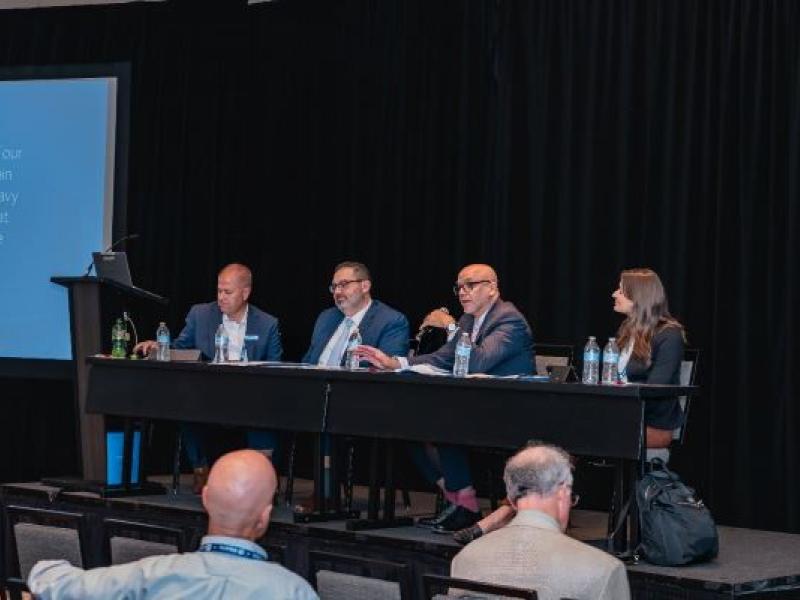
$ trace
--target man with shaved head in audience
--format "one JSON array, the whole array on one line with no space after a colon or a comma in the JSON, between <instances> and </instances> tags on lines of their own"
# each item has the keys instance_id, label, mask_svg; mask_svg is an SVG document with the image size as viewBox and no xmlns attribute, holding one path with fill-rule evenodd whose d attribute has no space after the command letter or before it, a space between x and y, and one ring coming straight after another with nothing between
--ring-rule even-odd
<instances>
[{"instance_id":1,"label":"man with shaved head in audience","mask_svg":"<svg viewBox=\"0 0 800 600\"><path fill-rule=\"evenodd\" d=\"M573 478L570 456L561 448L541 442L530 442L528 446L509 459L505 467L504 478L508 499L518 512L511 523L470 543L453 560L450 573L453 577L536 590L540 600L559 600L563 598L578 600L629 600L630 590L625 569L621 561L604 552L565 535L571 509L578 499L572 493Z\"/></svg>"},{"instance_id":2,"label":"man with shaved head in audience","mask_svg":"<svg viewBox=\"0 0 800 600\"><path fill-rule=\"evenodd\" d=\"M441 369L452 370L455 359L455 350L459 337L466 333L471 337L472 347L469 362L469 372L500 376L532 374L534 362L532 333L527 321L512 303L501 299L497 274L491 266L484 264L470 264L459 272L453 291L462 306L464 313L458 321L441 309L434 311L425 318L423 326L443 327L448 329L448 342L435 352L414 357L390 356L378 349L368 346L360 346L359 353L376 367L384 369L402 369L419 364L427 364ZM418 524L439 533L452 532L472 525L481 518L466 452L461 448L444 445L434 446L430 445L414 447L414 458L423 475L442 489L448 504L440 514L430 519L422 519Z\"/></svg>"},{"instance_id":3,"label":"man with shaved head in audience","mask_svg":"<svg viewBox=\"0 0 800 600\"><path fill-rule=\"evenodd\" d=\"M251 450L241 450L224 455L214 464L202 494L203 505L208 513L208 531L197 552L149 557L132 563L85 571L64 561L39 561L30 572L28 584L33 594L45 600L74 598L97 599L115 598L142 599L194 598L203 599L245 599L278 598L292 600L306 600L319 599L306 581L278 564L269 562L266 552L255 542L264 535L268 527L277 481L276 474L270 462L262 453Z\"/></svg>"}]
</instances>

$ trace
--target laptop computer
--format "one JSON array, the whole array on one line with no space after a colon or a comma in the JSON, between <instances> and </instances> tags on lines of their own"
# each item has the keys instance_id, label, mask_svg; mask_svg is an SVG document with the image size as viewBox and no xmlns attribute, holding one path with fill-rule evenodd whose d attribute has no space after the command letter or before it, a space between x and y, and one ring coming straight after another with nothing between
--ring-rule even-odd
<instances>
[{"instance_id":1,"label":"laptop computer","mask_svg":"<svg viewBox=\"0 0 800 600\"><path fill-rule=\"evenodd\" d=\"M92 252L95 271L99 278L109 279L130 287L133 287L127 256L125 252Z\"/></svg>"}]
</instances>

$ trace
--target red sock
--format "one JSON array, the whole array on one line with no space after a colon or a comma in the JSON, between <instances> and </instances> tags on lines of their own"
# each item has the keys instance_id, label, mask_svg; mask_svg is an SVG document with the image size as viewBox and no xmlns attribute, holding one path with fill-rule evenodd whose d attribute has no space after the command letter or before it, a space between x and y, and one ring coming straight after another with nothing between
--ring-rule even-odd
<instances>
[{"instance_id":1,"label":"red sock","mask_svg":"<svg viewBox=\"0 0 800 600\"><path fill-rule=\"evenodd\" d=\"M465 508L473 512L478 512L479 508L476 493L474 488L471 486L458 491L455 495L456 496L455 503L456 504Z\"/></svg>"}]
</instances>

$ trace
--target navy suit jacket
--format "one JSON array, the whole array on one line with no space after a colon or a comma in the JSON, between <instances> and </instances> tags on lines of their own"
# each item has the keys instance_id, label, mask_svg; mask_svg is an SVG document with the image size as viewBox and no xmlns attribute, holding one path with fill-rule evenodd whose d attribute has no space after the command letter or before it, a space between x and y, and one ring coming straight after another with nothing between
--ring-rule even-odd
<instances>
[{"instance_id":1,"label":"navy suit jacket","mask_svg":"<svg viewBox=\"0 0 800 600\"><path fill-rule=\"evenodd\" d=\"M534 357L533 342L531 330L525 318L512 303L498 299L490 309L479 330L470 355L469 372L500 376L511 375L530 375L534 373ZM458 321L458 330L451 340L435 352L408 359L411 365L423 363L447 370L452 370L456 345L463 331L471 334L474 322L474 315L464 314Z\"/></svg>"},{"instance_id":2,"label":"navy suit jacket","mask_svg":"<svg viewBox=\"0 0 800 600\"><path fill-rule=\"evenodd\" d=\"M205 303L192 306L186 318L186 324L181 332L172 345L177 349L192 348L200 349L205 359L209 360L213 359L215 352L214 340L217 329L222 322L222 314L216 302ZM251 305L248 305L246 336L259 336L255 342L246 342L249 360L264 361L280 361L282 356L282 346L278 320L272 316Z\"/></svg>"},{"instance_id":3,"label":"navy suit jacket","mask_svg":"<svg viewBox=\"0 0 800 600\"><path fill-rule=\"evenodd\" d=\"M409 324L407 319L403 314L380 302L373 299L359 326L359 330L362 337L363 344L375 347L392 356L406 356L408 352L409 332ZM345 316L336 306L324 310L318 317L313 330L310 347L302 359L303 363L317 364L325 347Z\"/></svg>"}]
</instances>

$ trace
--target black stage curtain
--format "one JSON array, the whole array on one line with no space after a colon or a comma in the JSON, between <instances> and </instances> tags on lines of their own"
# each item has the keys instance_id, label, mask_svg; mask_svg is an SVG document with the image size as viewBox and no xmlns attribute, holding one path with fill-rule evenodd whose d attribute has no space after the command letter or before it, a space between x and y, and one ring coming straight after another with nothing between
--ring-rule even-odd
<instances>
[{"instance_id":1,"label":"black stage curtain","mask_svg":"<svg viewBox=\"0 0 800 600\"><path fill-rule=\"evenodd\" d=\"M686 324L691 346L702 348L701 396L694 404L686 448L674 460L686 479L699 488L722 523L800 531L798 480L797 334L800 131L800 5L793 0L611 1L286 1L252 6L221 0L206 13L190 2L3 12L0 16L0 64L131 61L133 70L132 118L128 230L143 236L128 246L137 283L172 298L168 323L177 330L190 303L213 299L216 269L236 259L255 269L254 303L280 317L288 359L302 356L316 314L331 302L326 287L337 260L359 258L373 268L375 296L405 311L414 324L432 307L456 305L449 289L459 267L475 260L497 267L504 295L528 314L538 341L582 344L589 333L605 338L619 325L610 300L621 268L646 265L658 270L666 284L674 313Z\"/></svg>"}]
</instances>

